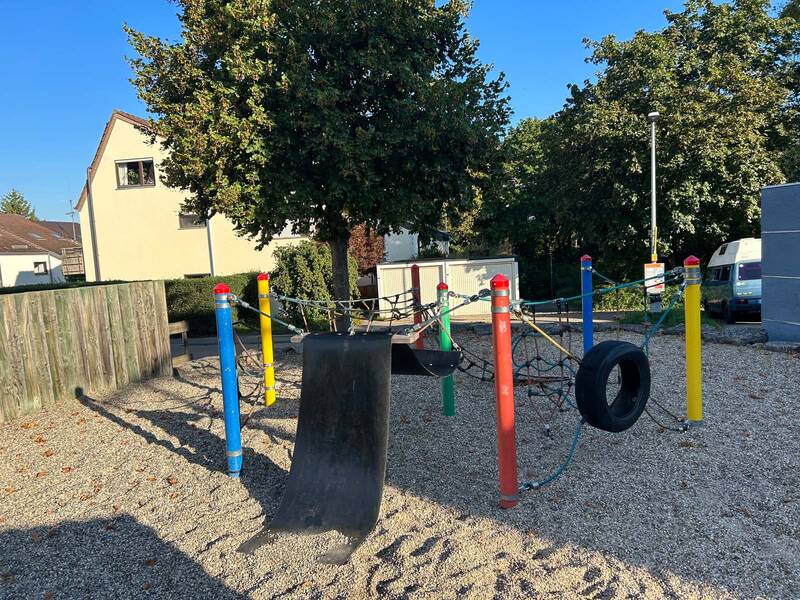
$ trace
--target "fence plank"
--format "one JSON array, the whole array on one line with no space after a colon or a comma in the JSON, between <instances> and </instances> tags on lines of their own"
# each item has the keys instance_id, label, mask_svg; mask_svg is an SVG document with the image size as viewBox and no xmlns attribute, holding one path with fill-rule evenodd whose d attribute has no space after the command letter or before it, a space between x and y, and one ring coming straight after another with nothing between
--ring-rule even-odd
<instances>
[{"instance_id":1,"label":"fence plank","mask_svg":"<svg viewBox=\"0 0 800 600\"><path fill-rule=\"evenodd\" d=\"M138 336L138 329L135 325L135 315L131 293L131 285L117 286L120 305L121 320L125 353L125 359L128 381L138 381L140 370L136 339Z\"/></svg>"},{"instance_id":2,"label":"fence plank","mask_svg":"<svg viewBox=\"0 0 800 600\"><path fill-rule=\"evenodd\" d=\"M51 383L51 395L49 399L53 403L64 397L65 391L64 374L61 355L59 349L59 339L61 335L58 319L55 295L41 292L36 294L40 302L41 308L40 315L44 346Z\"/></svg>"},{"instance_id":3,"label":"fence plank","mask_svg":"<svg viewBox=\"0 0 800 600\"><path fill-rule=\"evenodd\" d=\"M106 293L107 286L98 286L93 288L88 288L92 290L93 314L92 318L96 320L98 334L100 357L101 361L100 364L103 376L104 389L116 389L116 380L115 367L113 356L111 329L109 319L109 314L108 299Z\"/></svg>"},{"instance_id":4,"label":"fence plank","mask_svg":"<svg viewBox=\"0 0 800 600\"><path fill-rule=\"evenodd\" d=\"M52 293L55 302L58 328L58 336L57 345L63 382L63 399L74 397L76 388L85 386L83 374L84 372L78 344L77 324L72 317L71 308L71 300L74 296L71 290L57 290Z\"/></svg>"},{"instance_id":5,"label":"fence plank","mask_svg":"<svg viewBox=\"0 0 800 600\"><path fill-rule=\"evenodd\" d=\"M124 335L120 305L119 294L117 286L108 286L105 290L105 296L109 320L111 357L113 361L116 388L121 388L129 383L128 375L125 357L125 348Z\"/></svg>"},{"instance_id":6,"label":"fence plank","mask_svg":"<svg viewBox=\"0 0 800 600\"><path fill-rule=\"evenodd\" d=\"M166 376L172 373L170 334L164 282L162 281L154 281L152 295L155 309L154 322L154 329L156 333L156 340L158 344L159 367L159 375Z\"/></svg>"},{"instance_id":7,"label":"fence plank","mask_svg":"<svg viewBox=\"0 0 800 600\"><path fill-rule=\"evenodd\" d=\"M0 420L7 420L15 417L19 413L21 399L24 395L24 388L21 384L17 367L21 365L16 358L15 346L13 338L14 334L13 328L14 318L13 304L7 298L0 300Z\"/></svg>"}]
</instances>

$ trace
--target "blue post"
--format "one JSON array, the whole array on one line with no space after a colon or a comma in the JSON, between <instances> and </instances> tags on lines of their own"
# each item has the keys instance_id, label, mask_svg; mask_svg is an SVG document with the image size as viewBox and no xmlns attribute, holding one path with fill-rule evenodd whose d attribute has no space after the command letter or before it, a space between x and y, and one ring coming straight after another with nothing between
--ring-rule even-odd
<instances>
[{"instance_id":1,"label":"blue post","mask_svg":"<svg viewBox=\"0 0 800 600\"><path fill-rule=\"evenodd\" d=\"M242 453L240 423L237 368L232 326L232 313L229 299L230 289L225 283L220 283L214 289L217 332L222 383L228 474L234 478L238 478L242 467Z\"/></svg>"},{"instance_id":2,"label":"blue post","mask_svg":"<svg viewBox=\"0 0 800 600\"><path fill-rule=\"evenodd\" d=\"M581 257L581 284L582 306L583 338L583 350L585 354L593 347L593 300L592 293L593 289L592 272L592 258L588 254Z\"/></svg>"}]
</instances>

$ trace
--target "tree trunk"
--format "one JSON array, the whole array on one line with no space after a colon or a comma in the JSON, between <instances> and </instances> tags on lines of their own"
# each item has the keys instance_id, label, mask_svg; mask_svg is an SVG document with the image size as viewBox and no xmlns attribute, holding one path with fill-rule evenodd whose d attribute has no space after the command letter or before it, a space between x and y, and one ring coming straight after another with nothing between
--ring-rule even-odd
<instances>
[{"instance_id":1,"label":"tree trunk","mask_svg":"<svg viewBox=\"0 0 800 600\"><path fill-rule=\"evenodd\" d=\"M340 300L349 300L349 276L348 249L349 233L329 241L332 257L332 278L334 298ZM351 319L349 314L338 315L336 319L336 326L338 331L348 331L351 325Z\"/></svg>"}]
</instances>

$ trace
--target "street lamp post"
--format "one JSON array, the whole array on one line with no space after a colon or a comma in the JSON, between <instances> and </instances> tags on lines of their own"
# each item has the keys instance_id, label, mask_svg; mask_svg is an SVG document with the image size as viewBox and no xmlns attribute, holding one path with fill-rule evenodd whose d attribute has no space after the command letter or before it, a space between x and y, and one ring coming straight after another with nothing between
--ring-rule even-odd
<instances>
[{"instance_id":1,"label":"street lamp post","mask_svg":"<svg viewBox=\"0 0 800 600\"><path fill-rule=\"evenodd\" d=\"M656 212L656 123L660 117L659 112L653 111L646 116L651 125L651 209L650 248L651 252L650 263L645 266L645 285L650 313L656 313L661 312L661 295L664 289L663 279L664 265L658 262L658 255L657 246L658 236ZM658 275L663 275L659 280Z\"/></svg>"},{"instance_id":2,"label":"street lamp post","mask_svg":"<svg viewBox=\"0 0 800 600\"><path fill-rule=\"evenodd\" d=\"M657 231L656 208L656 123L660 117L659 112L653 111L646 116L651 125L651 232L651 262L655 263L658 259L657 252Z\"/></svg>"}]
</instances>

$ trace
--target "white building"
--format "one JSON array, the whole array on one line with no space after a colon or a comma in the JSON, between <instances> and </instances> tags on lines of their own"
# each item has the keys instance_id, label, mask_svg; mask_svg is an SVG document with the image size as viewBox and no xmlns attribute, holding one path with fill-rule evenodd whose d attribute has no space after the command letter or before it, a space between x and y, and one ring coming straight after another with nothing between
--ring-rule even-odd
<instances>
[{"instance_id":1,"label":"white building","mask_svg":"<svg viewBox=\"0 0 800 600\"><path fill-rule=\"evenodd\" d=\"M80 244L58 233L20 215L8 214L0 214L0 287L40 284L56 283L65 281L62 264L63 253L80 249Z\"/></svg>"},{"instance_id":2,"label":"white building","mask_svg":"<svg viewBox=\"0 0 800 600\"><path fill-rule=\"evenodd\" d=\"M417 258L421 250L418 233L412 233L408 228L403 228L397 233L391 233L384 236L385 258L385 262L391 262L408 260ZM435 245L439 252L444 256L449 255L449 249L450 235L444 232L435 231L431 242L431 246Z\"/></svg>"}]
</instances>

